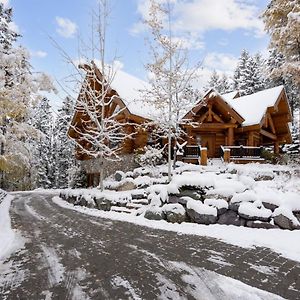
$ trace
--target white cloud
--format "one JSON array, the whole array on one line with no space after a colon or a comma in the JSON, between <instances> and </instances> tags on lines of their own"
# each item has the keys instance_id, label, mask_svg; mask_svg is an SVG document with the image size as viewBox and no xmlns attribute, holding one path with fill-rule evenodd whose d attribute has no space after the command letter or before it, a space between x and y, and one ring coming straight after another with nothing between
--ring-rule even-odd
<instances>
[{"instance_id":1,"label":"white cloud","mask_svg":"<svg viewBox=\"0 0 300 300\"><path fill-rule=\"evenodd\" d=\"M264 28L262 20L259 19L259 8L255 5L255 1L247 0L178 0L174 2L174 14L175 18L174 23L174 30L181 32L189 32L193 34L202 34L211 30L218 30L230 31L240 29L253 33L256 38L264 34L263 29ZM149 0L137 0L137 13L144 19L149 16ZM139 22L134 24L131 30L132 33L137 34L144 30L144 26ZM164 2L166 0L160 0L160 2Z\"/></svg>"},{"instance_id":2,"label":"white cloud","mask_svg":"<svg viewBox=\"0 0 300 300\"><path fill-rule=\"evenodd\" d=\"M203 63L204 67L206 67L212 70L216 70L222 72L229 73L233 73L233 72L236 67L238 60L238 58L237 58L232 55L223 53L213 52L208 54L205 58Z\"/></svg>"},{"instance_id":3,"label":"white cloud","mask_svg":"<svg viewBox=\"0 0 300 300\"><path fill-rule=\"evenodd\" d=\"M66 38L73 38L77 31L77 25L69 19L68 18L56 17L56 22L58 26L58 27L56 30L60 35Z\"/></svg>"},{"instance_id":4,"label":"white cloud","mask_svg":"<svg viewBox=\"0 0 300 300\"><path fill-rule=\"evenodd\" d=\"M44 51L39 50L37 51L31 51L31 56L35 57L42 58L46 57L48 54L48 53Z\"/></svg>"}]
</instances>

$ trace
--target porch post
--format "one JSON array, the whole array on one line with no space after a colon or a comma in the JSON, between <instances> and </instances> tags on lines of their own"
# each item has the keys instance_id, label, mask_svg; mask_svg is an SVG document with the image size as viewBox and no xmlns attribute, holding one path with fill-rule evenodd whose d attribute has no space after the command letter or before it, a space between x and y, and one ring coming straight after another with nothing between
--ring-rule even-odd
<instances>
[{"instance_id":1,"label":"porch post","mask_svg":"<svg viewBox=\"0 0 300 300\"><path fill-rule=\"evenodd\" d=\"M274 154L277 155L279 154L279 144L276 140L276 142L274 142Z\"/></svg>"},{"instance_id":2,"label":"porch post","mask_svg":"<svg viewBox=\"0 0 300 300\"><path fill-rule=\"evenodd\" d=\"M228 130L228 146L230 146L234 145L234 129L233 127L229 127Z\"/></svg>"}]
</instances>

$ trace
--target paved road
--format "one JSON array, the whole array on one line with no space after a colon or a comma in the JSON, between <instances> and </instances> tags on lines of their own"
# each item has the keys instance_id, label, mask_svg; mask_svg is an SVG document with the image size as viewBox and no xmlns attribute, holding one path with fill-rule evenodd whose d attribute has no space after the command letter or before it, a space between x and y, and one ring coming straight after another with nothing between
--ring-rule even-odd
<instances>
[{"instance_id":1,"label":"paved road","mask_svg":"<svg viewBox=\"0 0 300 300\"><path fill-rule=\"evenodd\" d=\"M300 299L300 264L281 257L265 248L246 249L226 244L215 239L195 236L179 235L175 233L149 229L124 222L112 221L84 215L77 212L59 207L51 201L52 196L35 193L17 194L12 203L11 212L12 226L19 229L26 240L25 248L15 254L0 267L0 299L159 299L245 299L247 294L238 295L237 287L233 282L229 283L217 274L225 275L257 288L291 299ZM262 299L274 299L265 295ZM223 281L223 288L219 287Z\"/></svg>"}]
</instances>

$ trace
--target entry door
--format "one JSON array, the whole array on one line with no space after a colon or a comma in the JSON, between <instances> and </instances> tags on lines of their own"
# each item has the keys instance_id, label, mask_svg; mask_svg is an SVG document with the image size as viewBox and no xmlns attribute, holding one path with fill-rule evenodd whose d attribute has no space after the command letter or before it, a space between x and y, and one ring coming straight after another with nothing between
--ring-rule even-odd
<instances>
[{"instance_id":1,"label":"entry door","mask_svg":"<svg viewBox=\"0 0 300 300\"><path fill-rule=\"evenodd\" d=\"M207 148L208 157L211 158L215 157L216 150L215 149L215 138L216 140L215 134L211 134L207 135L201 135L201 146Z\"/></svg>"}]
</instances>

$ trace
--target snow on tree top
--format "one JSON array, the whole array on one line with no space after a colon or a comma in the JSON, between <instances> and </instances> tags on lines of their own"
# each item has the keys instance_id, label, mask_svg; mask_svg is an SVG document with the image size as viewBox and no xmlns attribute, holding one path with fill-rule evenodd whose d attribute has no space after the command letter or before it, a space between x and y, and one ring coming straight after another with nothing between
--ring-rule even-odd
<instances>
[{"instance_id":1,"label":"snow on tree top","mask_svg":"<svg viewBox=\"0 0 300 300\"><path fill-rule=\"evenodd\" d=\"M284 90L284 86L280 86L261 91L250 95L244 96L237 98L231 99L227 96L226 102L242 116L246 120L243 122L243 126L255 125L260 123L268 107L274 106L280 94Z\"/></svg>"}]
</instances>

